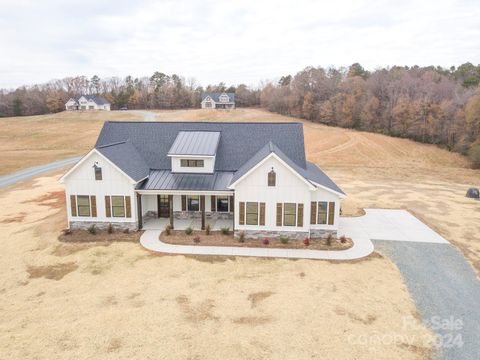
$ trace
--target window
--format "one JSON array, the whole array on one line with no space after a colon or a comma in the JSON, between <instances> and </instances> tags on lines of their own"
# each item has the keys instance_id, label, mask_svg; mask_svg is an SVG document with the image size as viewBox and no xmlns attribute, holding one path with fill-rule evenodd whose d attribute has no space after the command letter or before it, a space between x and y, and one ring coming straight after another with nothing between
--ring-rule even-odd
<instances>
[{"instance_id":1,"label":"window","mask_svg":"<svg viewBox=\"0 0 480 360\"><path fill-rule=\"evenodd\" d=\"M258 225L258 203L256 202L247 202L246 205L246 224L249 225Z\"/></svg>"},{"instance_id":2,"label":"window","mask_svg":"<svg viewBox=\"0 0 480 360\"><path fill-rule=\"evenodd\" d=\"M113 196L111 197L112 207L112 213L113 217L125 217L125 211L124 196Z\"/></svg>"},{"instance_id":3,"label":"window","mask_svg":"<svg viewBox=\"0 0 480 360\"><path fill-rule=\"evenodd\" d=\"M276 174L274 170L273 171L273 167L272 169L268 174L268 185L269 187L273 187L276 186Z\"/></svg>"},{"instance_id":4,"label":"window","mask_svg":"<svg viewBox=\"0 0 480 360\"><path fill-rule=\"evenodd\" d=\"M210 101L206 101L208 102L205 102L205 108L211 108L212 107L212 103Z\"/></svg>"},{"instance_id":5,"label":"window","mask_svg":"<svg viewBox=\"0 0 480 360\"><path fill-rule=\"evenodd\" d=\"M92 110L94 109L94 106L90 105L89 104L89 109Z\"/></svg>"},{"instance_id":6,"label":"window","mask_svg":"<svg viewBox=\"0 0 480 360\"><path fill-rule=\"evenodd\" d=\"M329 225L333 225L334 223L335 206L335 202L329 202L329 206L328 223Z\"/></svg>"},{"instance_id":7,"label":"window","mask_svg":"<svg viewBox=\"0 0 480 360\"><path fill-rule=\"evenodd\" d=\"M102 168L95 165L94 168L95 176L95 180L102 180Z\"/></svg>"},{"instance_id":8,"label":"window","mask_svg":"<svg viewBox=\"0 0 480 360\"><path fill-rule=\"evenodd\" d=\"M216 207L216 211L219 212L228 212L229 210L229 197L227 196L217 196Z\"/></svg>"},{"instance_id":9,"label":"window","mask_svg":"<svg viewBox=\"0 0 480 360\"><path fill-rule=\"evenodd\" d=\"M295 226L296 224L296 204L294 203L285 203L284 206L284 220L283 225L286 226Z\"/></svg>"},{"instance_id":10,"label":"window","mask_svg":"<svg viewBox=\"0 0 480 360\"><path fill-rule=\"evenodd\" d=\"M181 167L204 167L204 160L185 159L181 159Z\"/></svg>"},{"instance_id":11,"label":"window","mask_svg":"<svg viewBox=\"0 0 480 360\"><path fill-rule=\"evenodd\" d=\"M88 196L79 196L81 195L77 196L77 202L78 216L82 216L89 217L90 215L90 197Z\"/></svg>"},{"instance_id":12,"label":"window","mask_svg":"<svg viewBox=\"0 0 480 360\"><path fill-rule=\"evenodd\" d=\"M327 202L318 202L318 220L317 224L327 224Z\"/></svg>"},{"instance_id":13,"label":"window","mask_svg":"<svg viewBox=\"0 0 480 360\"><path fill-rule=\"evenodd\" d=\"M221 103L222 102L228 102L229 98L227 95L221 95L219 99Z\"/></svg>"},{"instance_id":14,"label":"window","mask_svg":"<svg viewBox=\"0 0 480 360\"><path fill-rule=\"evenodd\" d=\"M188 196L187 199L187 207L188 211L199 211L200 198L198 195L194 195L192 196Z\"/></svg>"}]
</instances>

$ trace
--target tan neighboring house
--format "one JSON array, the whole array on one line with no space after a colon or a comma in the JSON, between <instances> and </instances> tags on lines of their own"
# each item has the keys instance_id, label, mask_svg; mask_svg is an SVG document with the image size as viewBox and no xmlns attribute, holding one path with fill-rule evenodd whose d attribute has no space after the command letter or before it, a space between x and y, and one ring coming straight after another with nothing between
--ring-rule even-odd
<instances>
[{"instance_id":1,"label":"tan neighboring house","mask_svg":"<svg viewBox=\"0 0 480 360\"><path fill-rule=\"evenodd\" d=\"M104 98L99 96L93 95L83 95L77 96L69 99L65 105L66 110L72 111L77 110L101 110L110 111L110 103Z\"/></svg>"}]
</instances>

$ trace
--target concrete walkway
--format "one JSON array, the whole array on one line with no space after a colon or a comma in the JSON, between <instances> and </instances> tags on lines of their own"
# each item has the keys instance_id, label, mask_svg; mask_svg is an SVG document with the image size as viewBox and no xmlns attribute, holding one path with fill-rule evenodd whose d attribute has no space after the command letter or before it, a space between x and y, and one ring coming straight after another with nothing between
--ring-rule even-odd
<instances>
[{"instance_id":1,"label":"concrete walkway","mask_svg":"<svg viewBox=\"0 0 480 360\"><path fill-rule=\"evenodd\" d=\"M348 250L335 251L300 249L264 248L242 247L205 246L201 245L175 245L165 243L159 240L159 236L162 230L146 230L140 239L140 243L146 248L152 251L176 254L211 255L236 256L265 257L282 258L305 259L350 260L361 258L369 255L374 249L372 242L366 238L359 238L353 239L355 245Z\"/></svg>"},{"instance_id":2,"label":"concrete walkway","mask_svg":"<svg viewBox=\"0 0 480 360\"><path fill-rule=\"evenodd\" d=\"M161 229L147 229L140 239L141 244L149 250L166 253L181 254L192 254L238 256L269 257L316 259L341 260L353 260L367 256L374 251L374 247L371 240L409 241L413 242L444 243L448 244L448 242L422 222L405 210L377 209L365 209L365 216L355 217L342 217L340 220L338 234L352 238L354 245L351 249L337 251L301 249L261 248L237 247L206 246L200 245L175 245L163 243L159 239Z\"/></svg>"},{"instance_id":3,"label":"concrete walkway","mask_svg":"<svg viewBox=\"0 0 480 360\"><path fill-rule=\"evenodd\" d=\"M38 166L28 168L17 171L4 176L0 176L0 188L6 187L14 184L21 181L26 180L50 171L69 165L74 164L79 161L83 157L77 156L56 161L46 164Z\"/></svg>"}]
</instances>

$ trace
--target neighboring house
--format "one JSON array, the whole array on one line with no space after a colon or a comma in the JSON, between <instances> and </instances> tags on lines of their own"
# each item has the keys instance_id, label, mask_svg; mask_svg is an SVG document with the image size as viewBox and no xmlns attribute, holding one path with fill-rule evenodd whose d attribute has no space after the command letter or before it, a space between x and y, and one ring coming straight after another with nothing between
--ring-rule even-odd
<instances>
[{"instance_id":1,"label":"neighboring house","mask_svg":"<svg viewBox=\"0 0 480 360\"><path fill-rule=\"evenodd\" d=\"M302 123L151 122L110 121L105 123L94 148L60 179L65 185L69 228L86 228L94 224L101 228L110 223L117 227L135 229L147 224L163 228L168 222L174 228L189 219L196 219L199 228L204 228L206 223L220 219L238 234L242 230L250 237L276 236L283 234L297 238L324 236L329 233L337 234L341 200L346 194L314 164L305 160L303 129Z\"/></svg>"},{"instance_id":2,"label":"neighboring house","mask_svg":"<svg viewBox=\"0 0 480 360\"><path fill-rule=\"evenodd\" d=\"M215 93L209 92L207 93L202 93L201 109L235 109L235 93Z\"/></svg>"},{"instance_id":3,"label":"neighboring house","mask_svg":"<svg viewBox=\"0 0 480 360\"><path fill-rule=\"evenodd\" d=\"M65 105L66 110L103 110L110 111L110 103L104 98L99 96L91 95L83 95L72 98L70 98Z\"/></svg>"}]
</instances>

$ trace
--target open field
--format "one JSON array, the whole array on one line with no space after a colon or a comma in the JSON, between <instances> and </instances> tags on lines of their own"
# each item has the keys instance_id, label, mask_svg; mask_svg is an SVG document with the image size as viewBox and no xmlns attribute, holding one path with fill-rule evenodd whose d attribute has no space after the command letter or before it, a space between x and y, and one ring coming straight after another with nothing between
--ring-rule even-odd
<instances>
[{"instance_id":1,"label":"open field","mask_svg":"<svg viewBox=\"0 0 480 360\"><path fill-rule=\"evenodd\" d=\"M0 149L2 156L0 163L0 176L27 167L44 164L52 161L65 158L70 156L81 155L88 151L95 143L97 135L105 120L121 120L125 119L142 120L142 116L128 112L114 111L109 112L95 111L87 112L64 112L55 114L7 118L0 118Z\"/></svg>"},{"instance_id":2,"label":"open field","mask_svg":"<svg viewBox=\"0 0 480 360\"><path fill-rule=\"evenodd\" d=\"M165 256L149 253L136 243L127 242L105 243L59 243L56 237L65 225L64 196L56 173L0 192L0 230L5 240L0 255L0 318L0 353L6 358L39 358L43 359L86 358L214 358L237 359L254 358L299 359L323 358L362 359L423 359L429 350L430 333L423 325L415 321L413 326L405 326L404 321L417 317L415 307L396 267L388 258L375 254L365 260L346 263L302 260ZM377 337L396 335L395 341L383 341Z\"/></svg>"},{"instance_id":3,"label":"open field","mask_svg":"<svg viewBox=\"0 0 480 360\"><path fill-rule=\"evenodd\" d=\"M188 258L181 256L154 256L133 243L65 244L57 242L58 232L65 224L63 195L54 175L43 178L0 191L0 228L6 240L0 258L0 295L0 316L7 320L0 324L0 351L12 358L38 355L67 358L96 356L118 358L141 354L145 357L172 357L279 358L331 357L336 358L392 358L421 359L429 347L422 341L429 336L427 330L421 326L413 330L407 329L415 346L347 343L347 339L358 339L358 334L405 334L401 319L416 312L398 269L387 258L376 256L364 261L341 264L317 261ZM480 273L480 201L464 198L468 186L480 186L480 171L470 169L465 157L431 146L386 136L330 127L304 121L307 158L320 165L349 195L342 206L344 214L360 214L363 207L403 208L409 210L461 249L474 268ZM82 154L93 145L102 122L99 118L83 122L61 113L52 117L48 130L42 128L42 117L0 120L2 140L25 150L22 157L13 150L0 160L2 167L42 163L69 155ZM158 120L201 120L270 121L299 120L256 109L238 109L234 111L181 110L156 112ZM41 137L29 139L29 128L40 130ZM118 115L128 117L128 113L112 113ZM42 145L56 150L43 150ZM41 332L46 326L52 331Z\"/></svg>"}]
</instances>

